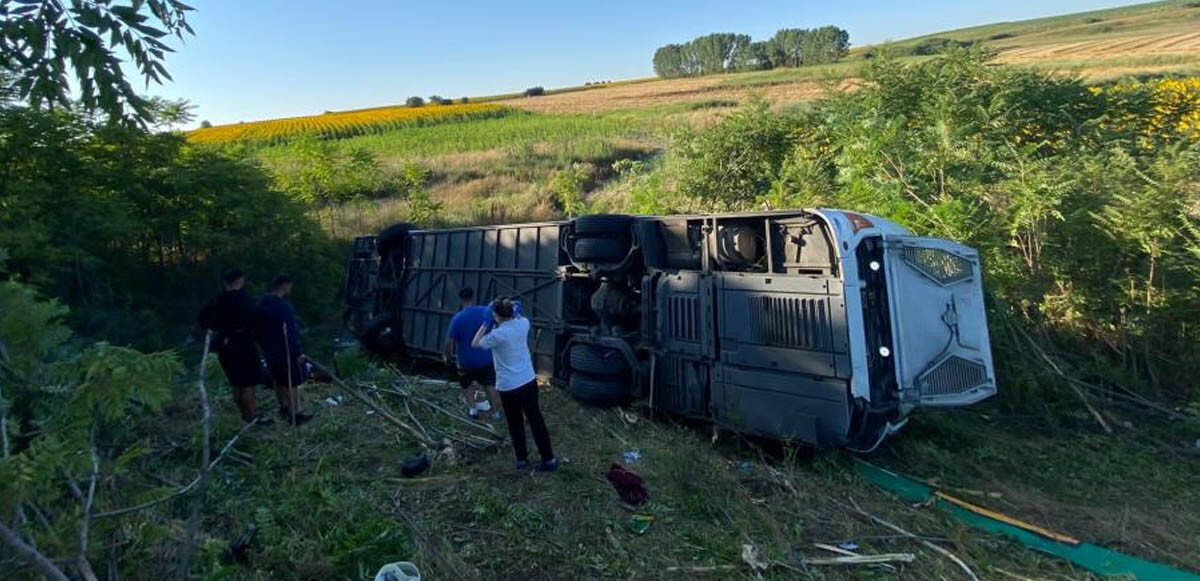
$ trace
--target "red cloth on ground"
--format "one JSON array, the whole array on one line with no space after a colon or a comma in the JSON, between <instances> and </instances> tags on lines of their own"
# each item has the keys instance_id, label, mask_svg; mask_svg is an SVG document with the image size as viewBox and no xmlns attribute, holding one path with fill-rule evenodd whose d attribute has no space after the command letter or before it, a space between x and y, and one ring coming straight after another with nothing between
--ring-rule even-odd
<instances>
[{"instance_id":1,"label":"red cloth on ground","mask_svg":"<svg viewBox=\"0 0 1200 581\"><path fill-rule=\"evenodd\" d=\"M650 498L643 478L620 465L614 463L606 474L606 478L614 487L623 501L633 505L641 505Z\"/></svg>"}]
</instances>

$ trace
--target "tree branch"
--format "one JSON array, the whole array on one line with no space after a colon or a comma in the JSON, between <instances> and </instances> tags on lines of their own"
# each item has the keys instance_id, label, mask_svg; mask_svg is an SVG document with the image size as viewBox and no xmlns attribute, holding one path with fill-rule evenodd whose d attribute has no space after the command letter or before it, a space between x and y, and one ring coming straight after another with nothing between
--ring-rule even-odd
<instances>
[{"instance_id":1,"label":"tree branch","mask_svg":"<svg viewBox=\"0 0 1200 581\"><path fill-rule=\"evenodd\" d=\"M207 360L211 343L212 331L208 330L205 336L205 342L197 376L196 385L202 407L202 462L197 485L198 491L192 501L185 541L180 553L177 577L183 579L188 578L189 562L195 548L195 538L198 531L201 511L207 486L212 469L211 460L211 443L210 438L212 413L204 381Z\"/></svg>"},{"instance_id":2,"label":"tree branch","mask_svg":"<svg viewBox=\"0 0 1200 581\"><path fill-rule=\"evenodd\" d=\"M199 484L200 476L198 475L191 482L177 490L163 497L132 506L105 512L94 513L93 518L98 519L115 517L146 509L172 500L188 493ZM257 419L247 424L227 442L214 460L209 464L210 468L214 468L219 464L242 435L257 424Z\"/></svg>"},{"instance_id":3,"label":"tree branch","mask_svg":"<svg viewBox=\"0 0 1200 581\"><path fill-rule=\"evenodd\" d=\"M97 581L97 577L92 569L87 557L90 527L96 485L99 469L99 458L95 445L95 433L93 428L90 438L90 453L92 466L83 514L83 520L80 533L80 546L77 564L83 577L88 581Z\"/></svg>"},{"instance_id":4,"label":"tree branch","mask_svg":"<svg viewBox=\"0 0 1200 581\"><path fill-rule=\"evenodd\" d=\"M0 449L2 449L2 457L7 459L10 455L10 447L8 435L7 407L4 403L2 390L0 390L0 406L4 406L0 410ZM2 339L0 339L0 363L7 369L9 369L8 365L9 359L6 346Z\"/></svg>"},{"instance_id":5,"label":"tree branch","mask_svg":"<svg viewBox=\"0 0 1200 581\"><path fill-rule=\"evenodd\" d=\"M22 540L16 532L0 522L0 540L11 547L20 555L40 571L44 576L53 581L70 581L68 577L49 559L43 555L35 548Z\"/></svg>"}]
</instances>

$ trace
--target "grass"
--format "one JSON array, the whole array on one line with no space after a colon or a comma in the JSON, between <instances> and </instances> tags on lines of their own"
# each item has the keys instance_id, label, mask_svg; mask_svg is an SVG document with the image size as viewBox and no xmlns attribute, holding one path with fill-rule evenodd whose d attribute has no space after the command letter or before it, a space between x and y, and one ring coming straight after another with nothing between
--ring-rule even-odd
<instances>
[{"instance_id":1,"label":"grass","mask_svg":"<svg viewBox=\"0 0 1200 581\"><path fill-rule=\"evenodd\" d=\"M855 476L849 455L837 451L817 452L723 434L715 446L706 427L681 424L669 418L581 407L556 388L543 389L543 405L563 468L555 474L516 474L508 447L479 451L461 448L453 460L443 456L420 479L399 479L399 461L420 448L354 401L330 408L317 403L340 392L327 385L309 385L303 397L320 415L298 431L277 426L253 432L237 445L237 459L219 465L205 510L203 553L208 578L368 579L382 563L411 559L432 579L686 579L697 574L671 571L673 567L732 567L717 574L729 579L755 579L740 557L743 544L753 545L773 564L765 579L801 579L799 558L827 555L812 544L855 540L864 553L913 552L918 560L904 568L902 579L962 578L955 564L846 510L851 499L871 513L932 539L963 557L984 579L1003 578L1000 570L1035 579L1091 579L1066 564L1006 540L967 529L939 511L904 504ZM1032 420L990 416L976 410L918 414L916 424L875 460L954 487L1002 492L977 502L1116 548L1184 567L1199 562L1196 466L1165 455L1160 448L1096 433L1086 426L1053 428ZM194 409L189 390L158 431L157 439L184 443L168 457L146 459L161 464L161 477L186 481L196 453ZM651 503L635 509L622 503L603 476L611 464L636 447L642 459L628 466L646 479ZM260 529L248 565L221 564L220 552L253 525ZM867 567L812 568L815 580L891 578L895 575ZM214 383L218 444L239 427L228 396ZM457 390L452 384L422 383L413 390L454 410ZM375 366L361 367L356 383L388 387L394 377ZM649 513L657 519L645 535L634 534L627 525L633 513ZM414 406L413 411L429 429L449 429L453 424ZM147 576L173 543L165 540L147 550ZM187 511L182 501L157 516L167 524ZM385 404L405 418L401 400L383 393Z\"/></svg>"},{"instance_id":2,"label":"grass","mask_svg":"<svg viewBox=\"0 0 1200 581\"><path fill-rule=\"evenodd\" d=\"M652 119L647 115L540 115L524 113L463 123L449 123L409 128L382 134L358 136L337 141L338 146L347 149L362 149L389 158L411 158L503 148L514 148L543 143L563 143L609 139L645 137L653 134ZM268 162L285 159L290 155L287 147L260 149L260 157Z\"/></svg>"}]
</instances>

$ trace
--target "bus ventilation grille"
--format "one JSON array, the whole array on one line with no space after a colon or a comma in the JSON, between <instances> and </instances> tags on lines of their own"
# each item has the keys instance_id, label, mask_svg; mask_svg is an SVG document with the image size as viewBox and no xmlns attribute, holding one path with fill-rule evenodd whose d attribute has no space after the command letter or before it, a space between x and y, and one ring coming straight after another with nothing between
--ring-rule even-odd
<instances>
[{"instance_id":1,"label":"bus ventilation grille","mask_svg":"<svg viewBox=\"0 0 1200 581\"><path fill-rule=\"evenodd\" d=\"M921 396L935 396L959 394L983 385L988 381L985 367L978 363L956 356L950 356L922 375L918 380Z\"/></svg>"},{"instance_id":2,"label":"bus ventilation grille","mask_svg":"<svg viewBox=\"0 0 1200 581\"><path fill-rule=\"evenodd\" d=\"M758 339L762 344L802 349L828 351L832 346L831 325L828 300L824 298L803 298L762 295L749 298L750 325Z\"/></svg>"}]
</instances>

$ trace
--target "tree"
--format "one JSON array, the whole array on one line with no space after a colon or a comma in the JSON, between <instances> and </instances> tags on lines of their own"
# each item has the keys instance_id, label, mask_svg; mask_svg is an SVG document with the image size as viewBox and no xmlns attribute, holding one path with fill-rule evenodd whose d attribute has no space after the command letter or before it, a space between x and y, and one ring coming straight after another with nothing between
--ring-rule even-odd
<instances>
[{"instance_id":1,"label":"tree","mask_svg":"<svg viewBox=\"0 0 1200 581\"><path fill-rule=\"evenodd\" d=\"M663 78L675 78L685 76L687 73L684 66L684 47L679 44L668 44L656 50L653 59L653 65L656 75Z\"/></svg>"},{"instance_id":2,"label":"tree","mask_svg":"<svg viewBox=\"0 0 1200 581\"><path fill-rule=\"evenodd\" d=\"M410 96L406 101L406 106L411 107L421 107L425 104L425 100L418 96Z\"/></svg>"},{"instance_id":3,"label":"tree","mask_svg":"<svg viewBox=\"0 0 1200 581\"><path fill-rule=\"evenodd\" d=\"M156 96L150 99L151 123L156 129L165 130L172 130L176 127L190 123L195 119L194 111L196 106L186 99L168 100Z\"/></svg>"},{"instance_id":4,"label":"tree","mask_svg":"<svg viewBox=\"0 0 1200 581\"><path fill-rule=\"evenodd\" d=\"M797 67L802 65L802 47L805 34L805 29L791 28L793 29L781 29L777 31L770 41L770 56L772 64L777 67Z\"/></svg>"},{"instance_id":5,"label":"tree","mask_svg":"<svg viewBox=\"0 0 1200 581\"><path fill-rule=\"evenodd\" d=\"M211 122L207 120L202 120L200 124L201 129L202 128L210 128L213 126Z\"/></svg>"},{"instance_id":6,"label":"tree","mask_svg":"<svg viewBox=\"0 0 1200 581\"><path fill-rule=\"evenodd\" d=\"M149 101L139 96L123 72L121 52L147 83L171 79L164 66L166 55L174 50L163 41L172 34L180 39L194 32L186 20L191 7L177 0L130 0L124 5L114 0L0 0L0 63L6 63L12 75L17 96L35 107L71 107L73 89L67 78L72 71L79 101L87 111L98 110L115 119L121 119L144 125L153 120Z\"/></svg>"},{"instance_id":7,"label":"tree","mask_svg":"<svg viewBox=\"0 0 1200 581\"><path fill-rule=\"evenodd\" d=\"M772 68L772 65L769 54L769 43L764 41L762 42L753 42L739 46L736 50L732 58L731 68L735 71L743 71L766 70Z\"/></svg>"}]
</instances>

